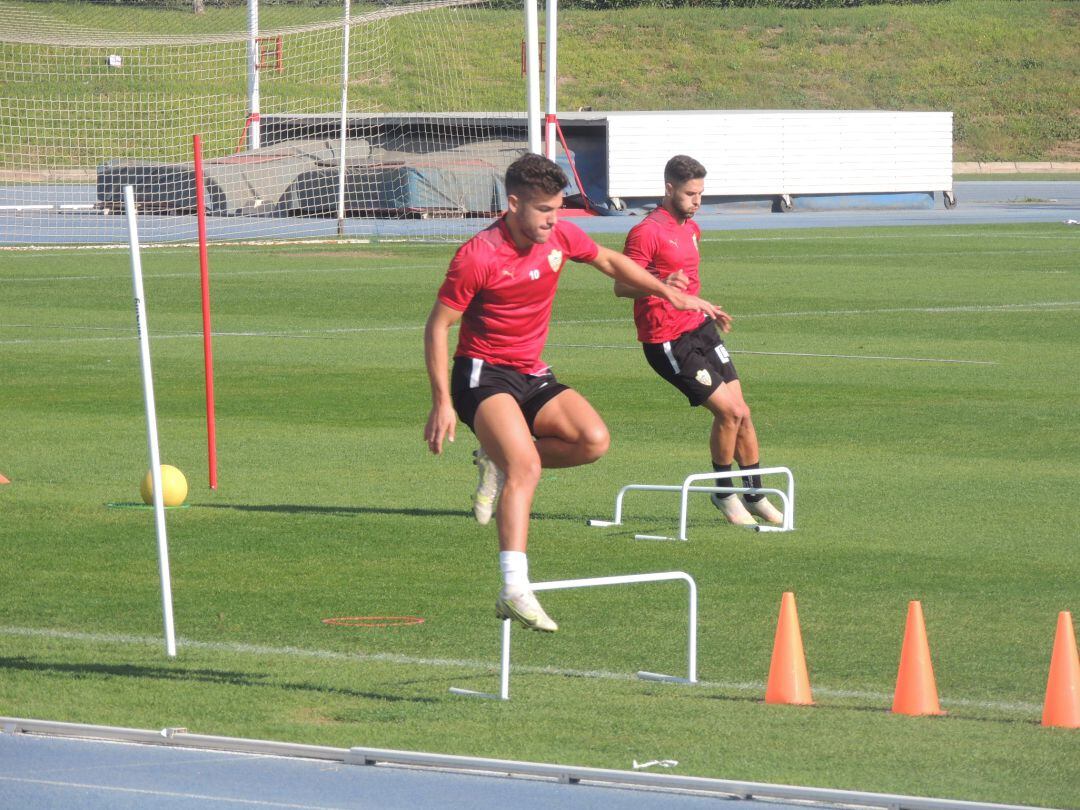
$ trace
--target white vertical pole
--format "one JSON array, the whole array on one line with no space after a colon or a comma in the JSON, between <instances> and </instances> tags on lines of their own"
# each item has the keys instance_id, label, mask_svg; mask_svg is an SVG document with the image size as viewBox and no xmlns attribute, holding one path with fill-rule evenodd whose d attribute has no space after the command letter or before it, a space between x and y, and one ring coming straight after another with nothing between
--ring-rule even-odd
<instances>
[{"instance_id":1,"label":"white vertical pole","mask_svg":"<svg viewBox=\"0 0 1080 810\"><path fill-rule=\"evenodd\" d=\"M504 619L502 629L501 675L500 680L500 699L509 701L510 650L512 621L509 619Z\"/></svg>"},{"instance_id":2,"label":"white vertical pole","mask_svg":"<svg viewBox=\"0 0 1080 810\"><path fill-rule=\"evenodd\" d=\"M540 115L539 48L538 19L537 0L524 0L526 31L526 73L527 95L528 151L541 154L540 127Z\"/></svg>"},{"instance_id":3,"label":"white vertical pole","mask_svg":"<svg viewBox=\"0 0 1080 810\"><path fill-rule=\"evenodd\" d=\"M127 219L136 315L136 324L140 347L150 465L154 498L155 521L158 546L166 650L168 657L176 657L176 648L169 564L156 418L145 304L133 187L127 184L124 188L125 208Z\"/></svg>"},{"instance_id":4,"label":"white vertical pole","mask_svg":"<svg viewBox=\"0 0 1080 810\"><path fill-rule=\"evenodd\" d=\"M337 228L339 236L344 234L345 208L345 157L347 141L347 117L348 95L351 4L349 0L344 0L344 24L343 31L340 137L338 177L338 201Z\"/></svg>"},{"instance_id":5,"label":"white vertical pole","mask_svg":"<svg viewBox=\"0 0 1080 810\"><path fill-rule=\"evenodd\" d=\"M545 118L545 156L554 161L555 156L557 105L557 0L547 0L546 11L546 87L545 98L547 114Z\"/></svg>"},{"instance_id":6,"label":"white vertical pole","mask_svg":"<svg viewBox=\"0 0 1080 810\"><path fill-rule=\"evenodd\" d=\"M697 626L698 622L697 609L697 588L696 583L689 575L686 580L689 588L688 643L688 680L692 683L697 683Z\"/></svg>"},{"instance_id":7,"label":"white vertical pole","mask_svg":"<svg viewBox=\"0 0 1080 810\"><path fill-rule=\"evenodd\" d=\"M248 17L249 29L248 52L248 78L249 110L248 149L259 149L261 144L260 129L260 99L259 76L259 51L258 34L259 30L258 15L258 0L248 0Z\"/></svg>"}]
</instances>

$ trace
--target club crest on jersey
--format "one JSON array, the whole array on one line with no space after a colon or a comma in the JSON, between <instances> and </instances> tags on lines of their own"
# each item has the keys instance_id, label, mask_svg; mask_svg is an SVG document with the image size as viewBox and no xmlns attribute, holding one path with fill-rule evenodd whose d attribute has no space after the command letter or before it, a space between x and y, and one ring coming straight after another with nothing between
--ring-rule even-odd
<instances>
[{"instance_id":1,"label":"club crest on jersey","mask_svg":"<svg viewBox=\"0 0 1080 810\"><path fill-rule=\"evenodd\" d=\"M696 372L695 377L696 381L703 386L711 386L711 377L707 369L701 369Z\"/></svg>"},{"instance_id":2,"label":"club crest on jersey","mask_svg":"<svg viewBox=\"0 0 1080 810\"><path fill-rule=\"evenodd\" d=\"M698 239L696 234L692 234L692 239L695 249L695 250L699 250Z\"/></svg>"},{"instance_id":3,"label":"club crest on jersey","mask_svg":"<svg viewBox=\"0 0 1080 810\"><path fill-rule=\"evenodd\" d=\"M557 273L561 269L563 258L562 252L558 250L552 250L548 255L548 263L552 270Z\"/></svg>"}]
</instances>

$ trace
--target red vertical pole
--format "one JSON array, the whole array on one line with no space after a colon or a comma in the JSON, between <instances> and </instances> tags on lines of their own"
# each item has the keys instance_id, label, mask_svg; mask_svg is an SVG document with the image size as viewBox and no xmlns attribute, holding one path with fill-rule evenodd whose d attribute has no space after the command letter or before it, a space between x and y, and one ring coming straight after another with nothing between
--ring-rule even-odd
<instances>
[{"instance_id":1,"label":"red vertical pole","mask_svg":"<svg viewBox=\"0 0 1080 810\"><path fill-rule=\"evenodd\" d=\"M202 308L207 427L209 478L209 488L217 490L217 465L213 370L208 267L205 210L205 202L202 157L201 140L200 135L194 134L193 142L195 181Z\"/></svg>"}]
</instances>

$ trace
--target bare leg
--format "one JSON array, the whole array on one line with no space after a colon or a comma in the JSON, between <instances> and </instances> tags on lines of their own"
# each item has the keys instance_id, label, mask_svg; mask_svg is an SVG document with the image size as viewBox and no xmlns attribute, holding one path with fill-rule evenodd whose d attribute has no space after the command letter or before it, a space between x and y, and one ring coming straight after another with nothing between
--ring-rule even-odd
<instances>
[{"instance_id":1,"label":"bare leg","mask_svg":"<svg viewBox=\"0 0 1080 810\"><path fill-rule=\"evenodd\" d=\"M714 463L728 465L734 460L742 465L758 463L759 459L758 442L749 407L743 398L740 381L735 380L720 385L704 404L714 417L710 438L710 449Z\"/></svg>"},{"instance_id":2,"label":"bare leg","mask_svg":"<svg viewBox=\"0 0 1080 810\"><path fill-rule=\"evenodd\" d=\"M526 552L529 518L533 496L540 477L541 464L540 456L518 404L509 394L497 394L486 399L479 405L474 422L475 433L485 452L506 475L505 483L496 510L500 550Z\"/></svg>"},{"instance_id":3,"label":"bare leg","mask_svg":"<svg viewBox=\"0 0 1080 810\"><path fill-rule=\"evenodd\" d=\"M714 464L731 465L733 458L743 470L759 462L759 446L749 407L744 400L739 380L721 385L705 404L714 415L714 419L710 439L710 448ZM764 497L746 495L745 500L745 509L751 517L755 515L774 525L781 525L784 516ZM713 501L725 514L731 522L749 524L742 515L743 507L737 504L737 499L730 497L714 497ZM750 480L744 475L744 482Z\"/></svg>"},{"instance_id":4,"label":"bare leg","mask_svg":"<svg viewBox=\"0 0 1080 810\"><path fill-rule=\"evenodd\" d=\"M575 390L565 390L543 406L534 420L534 430L537 436L536 446L544 468L559 468L577 466L594 462L607 452L610 442L610 437L604 422L586 399Z\"/></svg>"},{"instance_id":5,"label":"bare leg","mask_svg":"<svg viewBox=\"0 0 1080 810\"><path fill-rule=\"evenodd\" d=\"M518 404L509 394L498 394L484 400L478 408L474 422L475 433L485 452L506 475L496 511L500 551L500 565L503 569L504 585L496 602L496 614L499 618L515 620L527 628L547 632L556 632L559 626L547 615L528 586L526 554L531 506L541 470L541 455ZM560 436L557 448L566 455L574 445Z\"/></svg>"}]
</instances>

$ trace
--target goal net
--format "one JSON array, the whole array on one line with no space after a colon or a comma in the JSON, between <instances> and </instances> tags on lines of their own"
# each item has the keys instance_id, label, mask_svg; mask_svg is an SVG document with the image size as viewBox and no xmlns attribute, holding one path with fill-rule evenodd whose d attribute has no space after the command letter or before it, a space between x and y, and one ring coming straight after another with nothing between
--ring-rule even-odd
<instances>
[{"instance_id":1,"label":"goal net","mask_svg":"<svg viewBox=\"0 0 1080 810\"><path fill-rule=\"evenodd\" d=\"M472 232L504 206L501 178L507 165L526 149L525 114L489 112L500 102L492 88L513 86L517 63L469 48L479 29L519 29L519 14L478 0L433 0L384 4L267 3L255 12L242 6L210 6L198 16L187 8L151 8L116 5L0 0L0 219L0 245L123 243L127 239L122 212L124 185L133 186L143 242L189 241L196 239L194 135L201 138L207 232L211 241L354 237L459 238Z\"/></svg>"}]
</instances>

